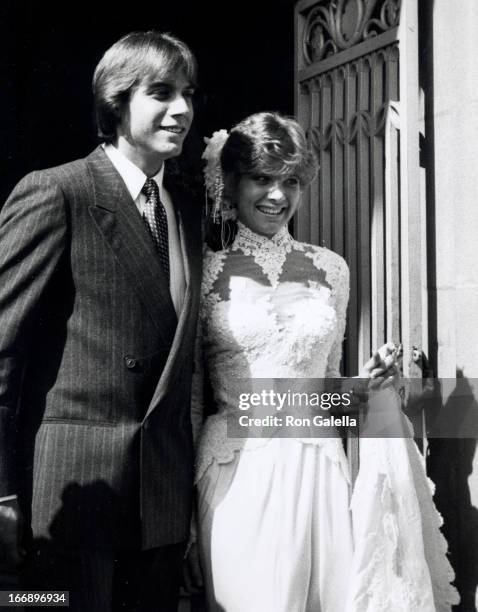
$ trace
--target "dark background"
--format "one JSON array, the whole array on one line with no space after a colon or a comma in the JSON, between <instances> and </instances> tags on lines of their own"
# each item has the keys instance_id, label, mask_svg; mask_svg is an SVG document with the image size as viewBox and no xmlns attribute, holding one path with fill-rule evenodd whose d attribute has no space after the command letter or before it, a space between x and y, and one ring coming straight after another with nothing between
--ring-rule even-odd
<instances>
[{"instance_id":1,"label":"dark background","mask_svg":"<svg viewBox=\"0 0 478 612\"><path fill-rule=\"evenodd\" d=\"M210 2L176 0L153 2L138 0L129 4L102 0L60 4L30 0L3 0L0 6L0 78L1 85L0 163L2 178L0 186L0 207L18 179L33 169L49 167L87 155L97 144L93 120L91 81L94 68L104 51L122 35L132 30L157 29L168 31L184 39L192 48L198 58L200 89L196 102L196 121L184 149L184 159L199 172L203 137L216 129L228 128L252 112L263 110L278 110L287 114L293 114L293 0L250 0Z\"/></svg>"}]
</instances>

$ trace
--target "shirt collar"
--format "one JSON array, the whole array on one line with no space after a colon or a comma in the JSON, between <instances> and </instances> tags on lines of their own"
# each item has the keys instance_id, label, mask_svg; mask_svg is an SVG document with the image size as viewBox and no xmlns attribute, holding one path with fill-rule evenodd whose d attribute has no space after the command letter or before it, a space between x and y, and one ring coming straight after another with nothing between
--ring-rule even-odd
<instances>
[{"instance_id":1,"label":"shirt collar","mask_svg":"<svg viewBox=\"0 0 478 612\"><path fill-rule=\"evenodd\" d=\"M133 200L136 201L139 196L144 185L148 177L145 175L143 171L132 162L122 153L115 147L111 144L104 144L103 147L106 154L122 178ZM152 178L157 182L161 198L163 189L164 162L158 173Z\"/></svg>"}]
</instances>

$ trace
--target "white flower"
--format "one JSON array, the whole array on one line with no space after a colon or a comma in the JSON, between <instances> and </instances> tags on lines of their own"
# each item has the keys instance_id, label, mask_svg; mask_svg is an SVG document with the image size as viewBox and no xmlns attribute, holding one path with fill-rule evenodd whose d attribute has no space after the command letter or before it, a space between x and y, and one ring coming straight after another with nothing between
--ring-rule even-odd
<instances>
[{"instance_id":1,"label":"white flower","mask_svg":"<svg viewBox=\"0 0 478 612\"><path fill-rule=\"evenodd\" d=\"M204 138L206 145L207 145L202 155L202 159L204 159L208 162L212 162L215 164L219 162L220 154L223 146L228 137L228 132L224 129L214 132L210 138Z\"/></svg>"}]
</instances>

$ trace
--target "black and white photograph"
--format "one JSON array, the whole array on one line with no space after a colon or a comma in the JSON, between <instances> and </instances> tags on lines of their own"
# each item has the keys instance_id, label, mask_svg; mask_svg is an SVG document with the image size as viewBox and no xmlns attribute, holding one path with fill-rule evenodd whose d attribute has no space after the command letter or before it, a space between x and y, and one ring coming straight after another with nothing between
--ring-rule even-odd
<instances>
[{"instance_id":1,"label":"black and white photograph","mask_svg":"<svg viewBox=\"0 0 478 612\"><path fill-rule=\"evenodd\" d=\"M114 3L110 0L73 5L5 0L0 8L0 169L0 610L58 607L77 612L477 612L478 596L478 261L475 244L478 231L478 5L476 0L246 0Z\"/></svg>"}]
</instances>

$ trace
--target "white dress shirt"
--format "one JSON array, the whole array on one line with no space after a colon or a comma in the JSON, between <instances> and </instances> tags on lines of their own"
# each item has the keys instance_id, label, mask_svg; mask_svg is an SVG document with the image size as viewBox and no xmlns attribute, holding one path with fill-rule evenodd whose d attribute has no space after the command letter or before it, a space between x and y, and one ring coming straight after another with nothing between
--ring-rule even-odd
<instances>
[{"instance_id":1,"label":"white dress shirt","mask_svg":"<svg viewBox=\"0 0 478 612\"><path fill-rule=\"evenodd\" d=\"M170 196L163 184L164 168L164 163L159 171L153 178L158 185L160 197L166 212L168 224L168 238L170 273L170 293L177 316L179 316L184 299L186 284L185 269L180 237L174 206ZM146 202L146 197L141 191L148 177L144 173L144 172L119 151L116 147L110 144L104 144L104 151L122 178L139 212L143 216L144 209Z\"/></svg>"}]
</instances>

